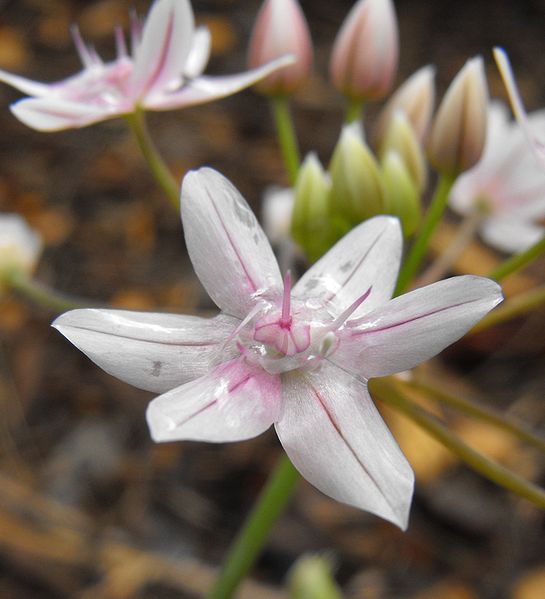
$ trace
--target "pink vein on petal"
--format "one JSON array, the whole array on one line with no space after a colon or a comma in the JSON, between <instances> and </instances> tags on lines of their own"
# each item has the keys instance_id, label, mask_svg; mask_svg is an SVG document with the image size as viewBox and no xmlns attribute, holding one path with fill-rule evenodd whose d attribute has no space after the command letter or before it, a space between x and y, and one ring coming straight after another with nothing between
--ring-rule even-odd
<instances>
[{"instance_id":1,"label":"pink vein on petal","mask_svg":"<svg viewBox=\"0 0 545 599\"><path fill-rule=\"evenodd\" d=\"M143 87L144 91L139 93L146 93L151 89L158 79L160 74L164 67L170 44L172 39L172 35L174 26L173 22L174 20L173 11L171 11L169 17L169 21L166 32L163 38L163 43L161 48L159 60L154 69L150 74L145 85Z\"/></svg>"}]
</instances>

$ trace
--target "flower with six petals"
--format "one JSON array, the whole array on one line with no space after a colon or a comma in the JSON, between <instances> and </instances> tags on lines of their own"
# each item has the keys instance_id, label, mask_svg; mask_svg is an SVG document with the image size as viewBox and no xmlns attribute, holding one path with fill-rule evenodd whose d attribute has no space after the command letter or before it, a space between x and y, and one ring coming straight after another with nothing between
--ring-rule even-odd
<instances>
[{"instance_id":1,"label":"flower with six petals","mask_svg":"<svg viewBox=\"0 0 545 599\"><path fill-rule=\"evenodd\" d=\"M218 172L206 168L186 175L182 189L182 215L187 247L197 275L222 313L213 318L94 309L71 311L59 317L53 325L105 371L143 389L162 394L148 406L147 419L155 441L198 440L221 442L252 438L274 425L281 442L298 471L320 490L338 500L376 514L406 528L413 487L413 472L372 402L366 380L412 368L459 338L502 299L499 286L491 280L473 276L454 277L391 300L401 256L402 240L398 219L384 216L373 217L349 232L293 286L289 271L283 279L269 243L250 208L236 189Z\"/></svg>"}]
</instances>

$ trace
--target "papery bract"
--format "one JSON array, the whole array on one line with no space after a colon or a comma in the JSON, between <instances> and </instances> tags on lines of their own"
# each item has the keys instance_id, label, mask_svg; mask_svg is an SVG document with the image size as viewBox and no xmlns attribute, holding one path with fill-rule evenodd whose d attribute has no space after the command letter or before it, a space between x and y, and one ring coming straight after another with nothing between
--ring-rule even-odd
<instances>
[{"instance_id":1,"label":"papery bract","mask_svg":"<svg viewBox=\"0 0 545 599\"><path fill-rule=\"evenodd\" d=\"M523 251L534 244L545 235L545 228L542 222L545 217L545 170L534 154L517 122L510 120L506 106L495 101L489 108L488 121L488 134L482 157L478 164L458 178L451 191L449 202L452 209L463 215L481 214L480 232L484 240L495 248L509 253ZM545 109L526 116L528 125L535 136L545 136Z\"/></svg>"},{"instance_id":2,"label":"papery bract","mask_svg":"<svg viewBox=\"0 0 545 599\"><path fill-rule=\"evenodd\" d=\"M182 187L182 216L187 246L197 275L222 313L213 319L184 316L93 309L71 311L59 317L53 325L105 370L126 381L162 394L151 403L146 416L155 441L190 439L220 442L251 438L274 425L285 450L301 474L330 497L375 513L405 529L413 490L413 472L387 428L367 391L367 379L409 369L437 353L461 336L502 299L499 285L487 279L471 276L456 277L389 301L394 289L402 248L399 221L392 217L376 217L361 224L344 237L292 287L289 271L283 280L269 243L245 200L223 176L209 168L187 174Z\"/></svg>"},{"instance_id":3,"label":"papery bract","mask_svg":"<svg viewBox=\"0 0 545 599\"><path fill-rule=\"evenodd\" d=\"M104 63L94 49L84 43L77 29L73 30L76 47L83 64L83 70L75 75L55 83L40 83L0 70L0 80L31 96L13 104L10 109L18 119L28 126L39 130L50 131L81 127L140 110L170 110L208 102L237 92L253 84L276 69L292 62L291 58L285 57L254 70L235 75L211 77L202 75L210 54L210 36L206 28L195 29L192 9L188 0L157 0L152 6L145 21L133 18L131 43L132 57L127 51L123 33L116 29L117 58L113 62Z\"/></svg>"}]
</instances>

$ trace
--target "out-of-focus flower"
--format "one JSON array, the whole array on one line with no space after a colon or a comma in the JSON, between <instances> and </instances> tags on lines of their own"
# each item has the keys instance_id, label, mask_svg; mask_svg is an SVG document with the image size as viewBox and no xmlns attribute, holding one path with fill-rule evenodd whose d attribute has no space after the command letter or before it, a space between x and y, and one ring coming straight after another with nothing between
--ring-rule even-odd
<instances>
[{"instance_id":1,"label":"out-of-focus flower","mask_svg":"<svg viewBox=\"0 0 545 599\"><path fill-rule=\"evenodd\" d=\"M428 142L428 156L431 163L440 173L453 177L475 165L481 157L486 137L488 94L482 57L477 57L468 61L460 71L450 85L439 107L433 122Z\"/></svg>"},{"instance_id":2,"label":"out-of-focus flower","mask_svg":"<svg viewBox=\"0 0 545 599\"><path fill-rule=\"evenodd\" d=\"M313 52L311 37L305 17L297 0L265 0L256 20L253 31L248 53L248 63L251 68L258 68L281 56L288 54L292 55L295 59L294 63L276 71L259 81L256 86L257 90L268 95L289 95L298 89L305 81L311 72Z\"/></svg>"},{"instance_id":3,"label":"out-of-focus flower","mask_svg":"<svg viewBox=\"0 0 545 599\"><path fill-rule=\"evenodd\" d=\"M334 579L331 561L326 556L318 555L305 555L298 559L291 569L288 575L288 585L290 593L289 595L290 599L342 599L342 593Z\"/></svg>"},{"instance_id":4,"label":"out-of-focus flower","mask_svg":"<svg viewBox=\"0 0 545 599\"><path fill-rule=\"evenodd\" d=\"M187 247L198 277L222 312L214 318L92 309L71 311L58 318L53 325L107 372L144 389L164 393L150 403L146 417L155 441L198 440L221 442L249 439L274 426L286 452L300 473L326 494L342 502L367 510L406 528L413 487L413 472L374 406L367 389L367 379L406 370L436 354L457 339L502 299L499 286L491 280L472 276L456 277L390 300L397 276L403 242L398 219L379 216L356 227L319 260L292 288L289 270L283 280L271 247L249 206L228 180L210 168L187 174L182 187L182 216Z\"/></svg>"},{"instance_id":5,"label":"out-of-focus flower","mask_svg":"<svg viewBox=\"0 0 545 599\"><path fill-rule=\"evenodd\" d=\"M32 229L28 225L23 218L15 214L0 214L0 285L13 274L32 275L42 251L42 242L40 236Z\"/></svg>"},{"instance_id":6,"label":"out-of-focus flower","mask_svg":"<svg viewBox=\"0 0 545 599\"><path fill-rule=\"evenodd\" d=\"M347 16L335 40L330 63L330 74L335 87L344 95L352 100L359 101L382 99L390 90L397 70L399 48L397 21L392 0L359 0Z\"/></svg>"},{"instance_id":7,"label":"out-of-focus flower","mask_svg":"<svg viewBox=\"0 0 545 599\"><path fill-rule=\"evenodd\" d=\"M290 237L290 233L294 200L294 194L293 189L274 186L265 190L262 207L262 216L263 228L268 238L273 245L281 243Z\"/></svg>"},{"instance_id":8,"label":"out-of-focus flower","mask_svg":"<svg viewBox=\"0 0 545 599\"><path fill-rule=\"evenodd\" d=\"M49 131L81 127L139 110L170 110L207 102L235 93L252 84L292 60L288 58L282 58L258 69L235 75L212 77L202 76L210 51L210 37L206 28L195 29L192 9L188 0L157 0L152 6L145 21L133 18L131 40L132 56L128 54L122 30L116 29L117 59L105 64L93 48L85 44L77 30L73 29L75 44L83 64L83 70L75 75L61 81L49 84L34 81L0 70L0 80L31 96L12 104L11 109L15 116L25 124L38 130Z\"/></svg>"},{"instance_id":9,"label":"out-of-focus flower","mask_svg":"<svg viewBox=\"0 0 545 599\"><path fill-rule=\"evenodd\" d=\"M435 100L435 89L434 85L435 67L428 65L420 69L404 82L388 101L381 112L373 135L374 143L379 147L394 115L400 111L404 113L411 124L420 143L423 143L430 126Z\"/></svg>"},{"instance_id":10,"label":"out-of-focus flower","mask_svg":"<svg viewBox=\"0 0 545 599\"><path fill-rule=\"evenodd\" d=\"M542 164L536 160L531 148L517 123L509 119L507 108L502 104L494 102L489 108L487 140L481 160L477 165L458 178L451 191L449 202L452 209L466 216L476 213L481 213L480 232L484 240L495 248L509 253L523 251L541 239L545 233L545 227L542 222L545 217L545 170ZM535 135L545 136L545 110L527 116L528 126Z\"/></svg>"}]
</instances>

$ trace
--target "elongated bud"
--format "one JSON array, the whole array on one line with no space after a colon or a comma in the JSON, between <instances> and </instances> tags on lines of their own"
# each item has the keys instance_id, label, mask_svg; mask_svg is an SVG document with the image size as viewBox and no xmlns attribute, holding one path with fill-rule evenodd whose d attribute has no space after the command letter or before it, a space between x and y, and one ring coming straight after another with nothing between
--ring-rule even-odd
<instances>
[{"instance_id":1,"label":"elongated bud","mask_svg":"<svg viewBox=\"0 0 545 599\"><path fill-rule=\"evenodd\" d=\"M402 158L396 151L390 150L385 155L382 162L382 178L385 197L385 213L396 216L400 219L405 238L412 235L417 229L421 216L421 196L407 167Z\"/></svg>"},{"instance_id":2,"label":"elongated bud","mask_svg":"<svg viewBox=\"0 0 545 599\"><path fill-rule=\"evenodd\" d=\"M289 95L301 86L310 74L312 63L313 48L308 26L301 8L296 0L266 0L262 6L255 23L248 52L248 63L251 68L259 67L282 55L289 54L293 55L296 59L294 63L276 71L256 84L256 89L265 95Z\"/></svg>"},{"instance_id":3,"label":"elongated bud","mask_svg":"<svg viewBox=\"0 0 545 599\"><path fill-rule=\"evenodd\" d=\"M23 218L15 214L1 214L0 219L0 288L13 275L18 274L27 276L33 273L40 255L42 247L42 242L38 234L30 228Z\"/></svg>"},{"instance_id":4,"label":"elongated bud","mask_svg":"<svg viewBox=\"0 0 545 599\"><path fill-rule=\"evenodd\" d=\"M348 125L344 127L332 157L330 169L332 180L332 185L329 202L331 215L345 219L352 226L375 215L383 213L383 193L379 168L376 159L354 125Z\"/></svg>"},{"instance_id":5,"label":"elongated bud","mask_svg":"<svg viewBox=\"0 0 545 599\"><path fill-rule=\"evenodd\" d=\"M390 90L397 70L399 45L397 21L392 0L359 0L347 16L335 40L330 65L330 74L335 87L344 95L354 101L375 100L384 97Z\"/></svg>"},{"instance_id":6,"label":"elongated bud","mask_svg":"<svg viewBox=\"0 0 545 599\"><path fill-rule=\"evenodd\" d=\"M334 242L328 211L328 197L331 185L328 174L324 170L319 160L315 154L311 153L305 159L300 169L295 186L295 197L292 215L291 231L293 239L302 247L310 261L314 261L326 252Z\"/></svg>"},{"instance_id":7,"label":"elongated bud","mask_svg":"<svg viewBox=\"0 0 545 599\"><path fill-rule=\"evenodd\" d=\"M398 153L405 164L417 188L421 191L426 187L427 179L427 166L422 148L417 139L415 132L404 112L396 111L391 118L382 143L379 150L380 157L383 158L385 154L392 150Z\"/></svg>"},{"instance_id":8,"label":"elongated bud","mask_svg":"<svg viewBox=\"0 0 545 599\"><path fill-rule=\"evenodd\" d=\"M342 594L333 577L331 562L325 557L317 555L309 555L299 558L290 571L288 583L290 595L290 599L342 599Z\"/></svg>"},{"instance_id":9,"label":"elongated bud","mask_svg":"<svg viewBox=\"0 0 545 599\"><path fill-rule=\"evenodd\" d=\"M389 124L394 114L398 111L404 112L409 120L420 143L424 141L429 129L433 112L435 100L435 88L434 83L435 69L432 65L427 65L416 72L399 87L389 100L381 112L376 126L373 138L376 146L380 146Z\"/></svg>"},{"instance_id":10,"label":"elongated bud","mask_svg":"<svg viewBox=\"0 0 545 599\"><path fill-rule=\"evenodd\" d=\"M456 176L476 164L481 157L486 137L486 131L488 107L488 92L482 57L477 57L468 61L452 82L443 99L434 120L428 143L428 156L431 163L441 173L451 176Z\"/></svg>"}]
</instances>

